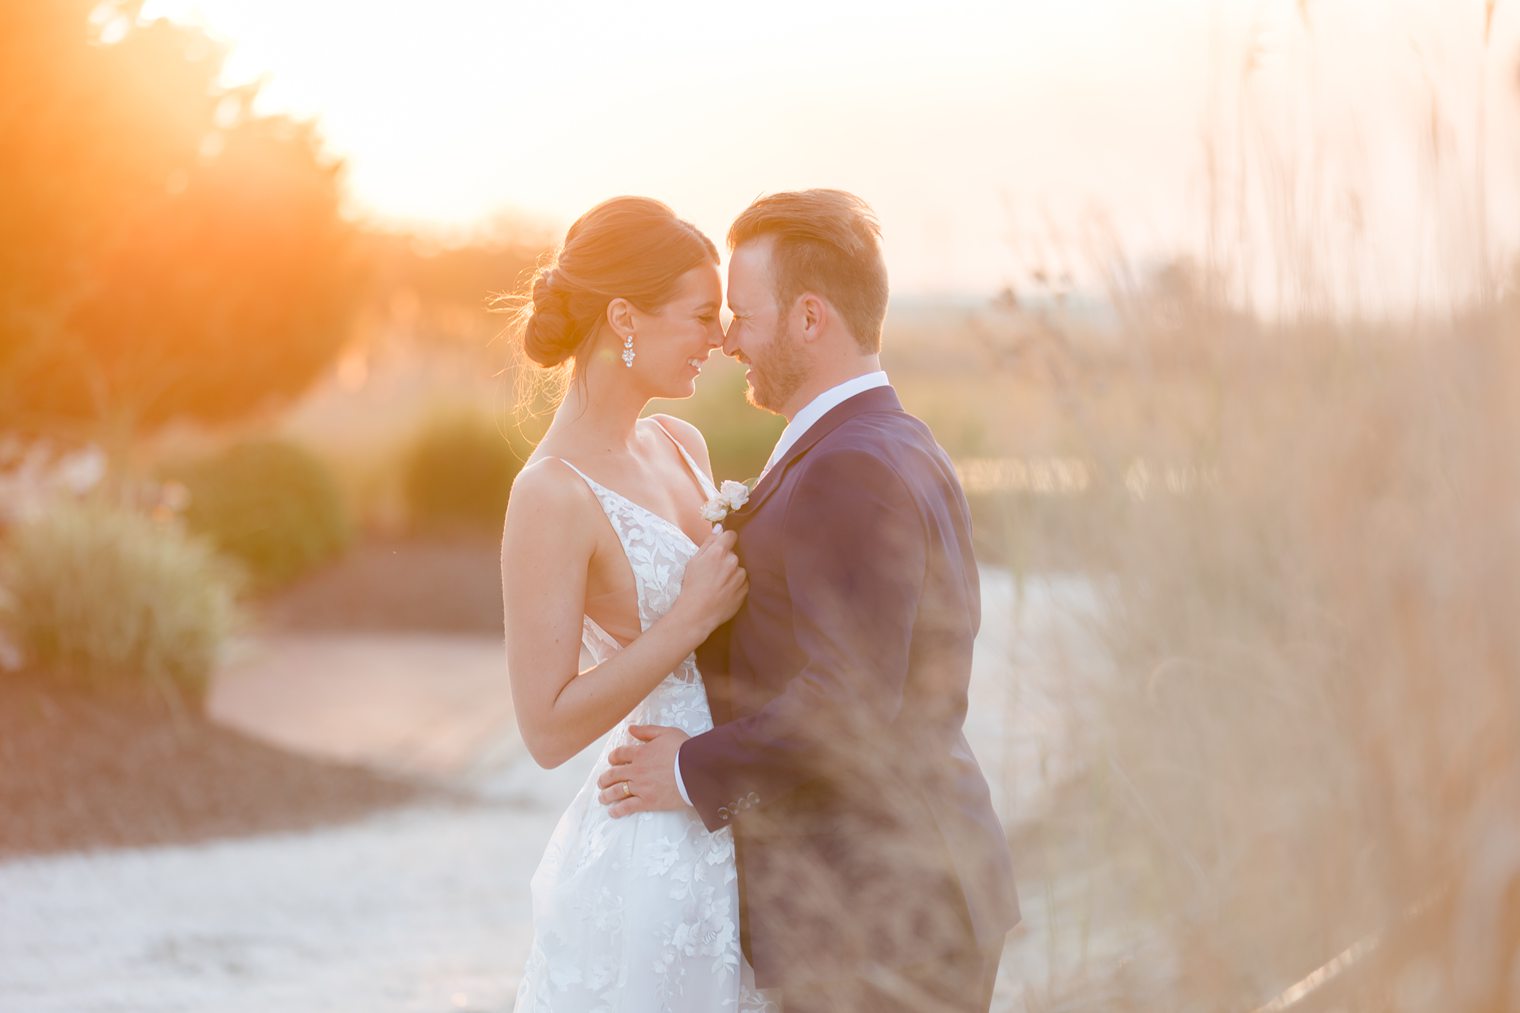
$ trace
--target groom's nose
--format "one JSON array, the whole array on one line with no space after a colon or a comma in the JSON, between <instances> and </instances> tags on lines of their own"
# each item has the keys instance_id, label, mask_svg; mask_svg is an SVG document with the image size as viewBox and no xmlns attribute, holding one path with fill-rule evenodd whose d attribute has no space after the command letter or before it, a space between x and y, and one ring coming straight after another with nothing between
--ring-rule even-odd
<instances>
[{"instance_id":1,"label":"groom's nose","mask_svg":"<svg viewBox=\"0 0 1520 1013\"><path fill-rule=\"evenodd\" d=\"M721 347L724 354L728 356L733 357L738 350L738 343L734 335L736 328L732 322L724 333Z\"/></svg>"}]
</instances>

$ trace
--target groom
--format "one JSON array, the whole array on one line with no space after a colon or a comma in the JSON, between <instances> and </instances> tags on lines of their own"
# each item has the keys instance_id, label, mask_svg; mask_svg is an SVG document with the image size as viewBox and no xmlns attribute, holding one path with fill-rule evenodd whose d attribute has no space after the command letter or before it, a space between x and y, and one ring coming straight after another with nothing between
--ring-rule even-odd
<instances>
[{"instance_id":1,"label":"groom","mask_svg":"<svg viewBox=\"0 0 1520 1013\"><path fill-rule=\"evenodd\" d=\"M813 190L762 197L733 223L728 298L734 316L723 351L748 366L749 399L790 421L746 505L726 519L751 586L747 601L698 653L716 727L693 738L671 728L638 727L639 744L616 748L599 786L613 816L693 805L709 830L732 827L740 873L740 937L761 988L780 988L786 1011L988 1010L1004 935L1020 918L1006 842L962 730L980 604L968 508L951 463L923 423L903 410L878 361L888 290L875 216L861 200L841 191Z\"/></svg>"}]
</instances>

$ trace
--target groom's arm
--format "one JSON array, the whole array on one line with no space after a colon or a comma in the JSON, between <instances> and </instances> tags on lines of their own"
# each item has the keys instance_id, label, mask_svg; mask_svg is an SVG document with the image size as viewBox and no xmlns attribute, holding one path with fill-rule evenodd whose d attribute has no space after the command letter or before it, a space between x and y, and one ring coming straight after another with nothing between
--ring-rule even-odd
<instances>
[{"instance_id":1,"label":"groom's arm","mask_svg":"<svg viewBox=\"0 0 1520 1013\"><path fill-rule=\"evenodd\" d=\"M865 743L880 745L901 704L926 563L926 531L918 507L897 473L883 459L860 449L815 452L789 501L784 521L784 568L797 644L805 658L804 667L773 700L755 714L719 726L681 745L677 774L708 829L718 829L746 809L766 805L804 782L823 776L844 784L872 774L859 768Z\"/></svg>"}]
</instances>

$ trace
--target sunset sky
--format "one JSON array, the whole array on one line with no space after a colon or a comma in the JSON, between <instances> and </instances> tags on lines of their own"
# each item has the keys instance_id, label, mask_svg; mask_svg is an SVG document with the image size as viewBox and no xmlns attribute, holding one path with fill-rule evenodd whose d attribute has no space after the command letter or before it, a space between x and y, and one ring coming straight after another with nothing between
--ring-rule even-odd
<instances>
[{"instance_id":1,"label":"sunset sky","mask_svg":"<svg viewBox=\"0 0 1520 1013\"><path fill-rule=\"evenodd\" d=\"M231 45L230 79L264 78L263 107L319 119L330 149L346 159L355 212L430 229L466 231L498 219L525 218L558 232L580 212L613 193L661 197L720 240L730 219L760 192L824 184L855 190L874 205L882 219L898 293L980 295L1022 278L1039 262L1084 278L1100 218L1138 260L1201 244L1206 199L1204 137L1216 137L1227 177L1244 151L1257 167L1249 193L1261 191L1261 173L1298 180L1251 212L1253 242L1271 245L1283 195L1291 193L1300 229L1325 248L1359 234L1363 252L1342 257L1349 283L1409 291L1436 284L1452 230L1471 237L1476 226L1476 96L1487 73L1489 214L1495 244L1520 238L1517 12L1499 2L1484 71L1483 0L1147 0L867 5L791 0L760 4L578 2L271 0L148 0L143 14L198 22ZM1439 136L1452 182L1435 185L1420 152Z\"/></svg>"}]
</instances>

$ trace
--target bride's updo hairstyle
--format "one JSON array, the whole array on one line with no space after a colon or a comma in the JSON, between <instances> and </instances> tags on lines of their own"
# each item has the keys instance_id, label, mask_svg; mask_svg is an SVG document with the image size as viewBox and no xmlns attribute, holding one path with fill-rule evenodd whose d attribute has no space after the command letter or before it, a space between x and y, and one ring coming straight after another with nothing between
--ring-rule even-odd
<instances>
[{"instance_id":1,"label":"bride's updo hairstyle","mask_svg":"<svg viewBox=\"0 0 1520 1013\"><path fill-rule=\"evenodd\" d=\"M678 218L667 205L649 198L623 196L602 202L572 224L557 254L533 274L530 296L517 299L523 351L537 365L551 369L584 358L613 298L624 298L644 312L655 312L670 299L681 276L704 263L719 264L717 247L693 225Z\"/></svg>"}]
</instances>

